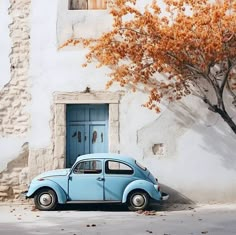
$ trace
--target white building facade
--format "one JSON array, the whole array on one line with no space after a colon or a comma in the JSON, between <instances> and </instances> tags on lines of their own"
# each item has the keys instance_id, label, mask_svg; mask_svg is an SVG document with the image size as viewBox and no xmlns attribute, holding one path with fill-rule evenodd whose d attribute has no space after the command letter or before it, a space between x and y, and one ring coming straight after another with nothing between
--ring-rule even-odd
<instances>
[{"instance_id":1,"label":"white building facade","mask_svg":"<svg viewBox=\"0 0 236 235\"><path fill-rule=\"evenodd\" d=\"M157 176L164 189L169 192L171 202L198 202L202 203L221 202L234 202L236 198L236 137L217 114L212 113L199 101L193 97L189 97L177 103L162 107L162 111L159 115L141 106L147 98L145 94L131 92L114 85L110 90L105 90L105 85L108 79L106 68L97 69L95 64L90 64L87 68L82 68L87 50L78 46L59 49L60 45L68 39L74 37L97 37L111 28L112 20L106 5L103 0L93 1L47 0L0 0L0 29L1 33L0 44L0 66L2 75L0 81L0 150L0 201L17 199L20 192L27 189L27 185L32 177L46 170L69 167L76 157L84 153L97 152L114 152L131 155L148 167Z\"/></svg>"}]
</instances>

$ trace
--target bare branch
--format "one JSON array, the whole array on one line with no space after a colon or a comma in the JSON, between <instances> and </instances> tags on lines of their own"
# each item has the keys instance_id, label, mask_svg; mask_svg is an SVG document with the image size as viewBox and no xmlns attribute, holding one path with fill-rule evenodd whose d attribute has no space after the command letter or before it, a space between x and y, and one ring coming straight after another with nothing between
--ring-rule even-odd
<instances>
[{"instance_id":1,"label":"bare branch","mask_svg":"<svg viewBox=\"0 0 236 235\"><path fill-rule=\"evenodd\" d=\"M228 58L227 63L228 67L227 71L224 76L222 83L220 87L220 93L221 97L222 97L225 86L229 77L229 75L231 71L232 66L230 61Z\"/></svg>"}]
</instances>

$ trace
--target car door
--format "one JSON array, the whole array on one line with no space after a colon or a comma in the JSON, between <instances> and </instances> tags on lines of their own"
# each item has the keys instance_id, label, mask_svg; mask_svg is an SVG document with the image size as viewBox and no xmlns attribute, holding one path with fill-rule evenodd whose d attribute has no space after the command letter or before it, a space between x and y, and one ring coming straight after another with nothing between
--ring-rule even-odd
<instances>
[{"instance_id":1,"label":"car door","mask_svg":"<svg viewBox=\"0 0 236 235\"><path fill-rule=\"evenodd\" d=\"M104 200L104 179L103 164L103 160L87 160L85 161L80 161L73 169L69 177L68 182L69 180L68 185L69 189L68 191L69 199L73 201L75 200L98 201Z\"/></svg>"},{"instance_id":2,"label":"car door","mask_svg":"<svg viewBox=\"0 0 236 235\"><path fill-rule=\"evenodd\" d=\"M122 199L123 193L127 185L131 182L135 180L134 175L133 177L134 172L133 168L127 164L123 163L123 162L111 160L107 160L106 162L105 160L105 175L104 188L105 200L110 201L121 201Z\"/></svg>"}]
</instances>

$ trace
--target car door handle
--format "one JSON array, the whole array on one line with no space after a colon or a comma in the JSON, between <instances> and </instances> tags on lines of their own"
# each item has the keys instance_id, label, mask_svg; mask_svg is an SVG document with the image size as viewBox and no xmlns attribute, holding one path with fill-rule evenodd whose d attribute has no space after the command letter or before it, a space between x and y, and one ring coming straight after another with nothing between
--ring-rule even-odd
<instances>
[{"instance_id":1,"label":"car door handle","mask_svg":"<svg viewBox=\"0 0 236 235\"><path fill-rule=\"evenodd\" d=\"M104 181L105 179L101 177L98 177L97 180L100 181Z\"/></svg>"}]
</instances>

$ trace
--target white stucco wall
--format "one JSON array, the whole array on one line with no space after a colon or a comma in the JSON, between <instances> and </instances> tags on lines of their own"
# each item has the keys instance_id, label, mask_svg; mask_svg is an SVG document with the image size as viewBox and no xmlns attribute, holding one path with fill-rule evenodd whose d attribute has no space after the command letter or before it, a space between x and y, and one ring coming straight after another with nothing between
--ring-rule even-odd
<instances>
[{"instance_id":1,"label":"white stucco wall","mask_svg":"<svg viewBox=\"0 0 236 235\"><path fill-rule=\"evenodd\" d=\"M57 10L59 2L55 0L49 2L45 0L40 1L34 0L32 2L32 24L31 63L32 95L32 104L31 108L32 116L32 122L31 143L32 147L44 147L50 143L50 131L49 127L50 111L50 106L52 103L52 94L56 91L83 91L88 85L93 90L103 90L105 82L108 79L104 76L105 70L97 70L94 66L90 66L87 68L82 68L81 66L84 61L84 56L87 51L82 49L78 50L58 50L57 38ZM64 4L63 6L68 6Z\"/></svg>"},{"instance_id":2,"label":"white stucco wall","mask_svg":"<svg viewBox=\"0 0 236 235\"><path fill-rule=\"evenodd\" d=\"M142 162L158 177L160 182L172 189L195 201L206 202L220 201L227 202L236 200L236 140L235 136L224 122L217 115L209 113L207 109L202 109L202 104L195 99L188 98L167 108L163 106L162 113L157 114L140 106L145 102L145 95L138 93L133 94L129 92L121 99L120 110L120 149L121 153L132 155ZM32 98L30 107L31 119L31 128L29 136L24 139L0 139L0 149L4 149L4 157L0 157L0 171L15 152L19 151L20 147L25 141L29 141L29 146L34 149L47 148L50 144L52 134L50 124L52 117L51 107L53 103L53 92L82 91L88 86L92 90L104 90L105 84L108 78L106 77L107 69L96 69L94 64L82 69L81 65L84 61L85 50L81 48L70 48L58 50L58 45L72 35L71 23L74 24L75 33L97 36L101 31L88 29L94 22L94 14L104 18L99 20L100 24L104 24L100 30L104 30L110 27L109 15L104 12L69 12L65 9L61 9L65 4L67 0L32 0L31 31L30 76ZM0 54L0 68L2 67L5 75L4 80L0 79L0 87L9 80L9 66L3 63L9 63L8 56L10 45L8 36L4 34L0 39L0 50L4 52ZM6 12L8 1L3 0L0 4L0 21L6 32L9 21ZM152 146L159 143L164 143L164 155L153 155ZM82 22L87 22L86 27L81 28ZM116 90L121 88L113 86L111 90ZM4 14L1 9L5 8ZM67 15L63 15L63 10Z\"/></svg>"}]
</instances>

